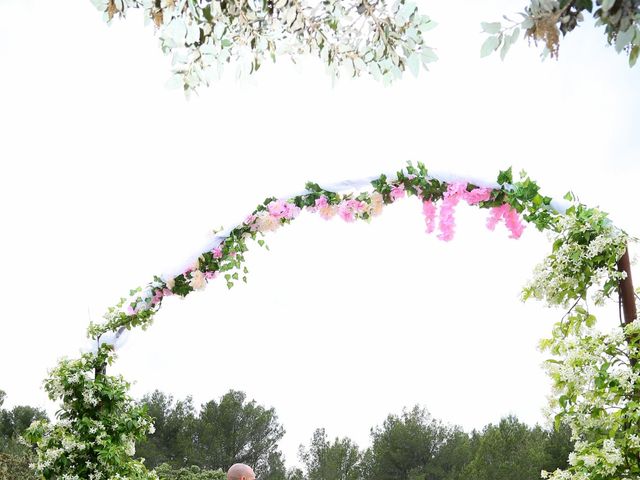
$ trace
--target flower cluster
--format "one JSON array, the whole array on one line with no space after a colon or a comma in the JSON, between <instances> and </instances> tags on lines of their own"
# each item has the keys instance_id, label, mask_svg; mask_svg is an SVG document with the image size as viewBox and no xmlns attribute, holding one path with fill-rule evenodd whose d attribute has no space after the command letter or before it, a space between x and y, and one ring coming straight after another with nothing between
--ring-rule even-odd
<instances>
[{"instance_id":1,"label":"flower cluster","mask_svg":"<svg viewBox=\"0 0 640 480\"><path fill-rule=\"evenodd\" d=\"M628 241L627 235L612 225L605 213L593 208L587 208L582 205L575 205L568 209L565 215L557 220L556 231L552 233L553 251L543 262L535 267L534 277L525 288L523 294L525 299L532 297L545 301L552 305L568 306L570 302L585 298L587 292L592 286L596 287L593 296L596 304L600 304L618 288L620 280L624 278L624 273L618 270L617 262L624 252Z\"/></svg>"},{"instance_id":2,"label":"flower cluster","mask_svg":"<svg viewBox=\"0 0 640 480\"><path fill-rule=\"evenodd\" d=\"M156 474L147 471L142 462L132 458L135 453L135 442L144 438L146 434L153 432L152 421L143 408L135 405L133 401L127 394L130 385L120 377L109 376L104 373L104 368L115 360L111 346L103 345L96 354L86 354L76 360L63 360L51 372L44 386L51 400L61 401L61 409L57 414L58 422L53 424L43 420L34 422L25 433L25 440L36 449L36 461L30 467L45 479L62 478L66 479L111 480L122 478L138 480L157 480Z\"/></svg>"},{"instance_id":3,"label":"flower cluster","mask_svg":"<svg viewBox=\"0 0 640 480\"><path fill-rule=\"evenodd\" d=\"M626 478L636 478L640 470L638 459L640 452L640 410L637 403L639 371L635 363L639 356L638 343L634 340L640 330L639 320L605 334L594 329L595 318L582 307L576 307L566 321L556 325L552 338L541 341L541 347L556 357L546 362L546 368L553 382L555 395L551 402L551 411L557 412L555 418L557 423L562 422L570 426L576 444L569 458L570 469L546 473L544 478L556 480L575 480L585 478L619 479Z\"/></svg>"},{"instance_id":4,"label":"flower cluster","mask_svg":"<svg viewBox=\"0 0 640 480\"><path fill-rule=\"evenodd\" d=\"M91 0L110 22L117 15L124 16L129 9L143 9L147 20L153 22L157 27L163 51L172 56L174 76L171 82L187 91L209 84L220 76L226 63L235 62L238 76L253 74L268 59L275 60L276 56L283 55L293 57L309 53L319 57L333 76L355 76L366 74L387 83L399 78L406 69L417 75L421 65L425 67L437 59L434 51L425 44L423 34L436 24L419 12L415 3L408 0L397 0L391 5L387 1L333 0L306 3L299 0L248 1L176 0Z\"/></svg>"}]
</instances>

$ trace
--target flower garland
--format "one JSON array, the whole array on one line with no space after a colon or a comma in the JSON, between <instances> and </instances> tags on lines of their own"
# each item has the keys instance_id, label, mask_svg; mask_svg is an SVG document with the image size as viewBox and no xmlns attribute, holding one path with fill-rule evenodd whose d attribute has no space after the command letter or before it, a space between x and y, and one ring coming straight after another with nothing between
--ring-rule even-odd
<instances>
[{"instance_id":1,"label":"flower garland","mask_svg":"<svg viewBox=\"0 0 640 480\"><path fill-rule=\"evenodd\" d=\"M576 449L570 456L570 468L542 475L553 480L620 479L640 478L640 366L640 321L629 322L607 335L594 330L596 319L589 311L589 292L598 304L612 297L625 274L618 270L617 263L630 240L624 232L614 227L603 212L577 203L571 195L564 198L575 201L563 214L551 205L551 198L540 195L539 186L524 174L515 182L510 168L499 173L496 186L489 188L465 182L446 182L429 176L423 164L409 165L392 178L382 175L371 182L372 190L342 194L327 190L314 183L307 183L305 193L289 198L267 198L217 245L200 255L194 264L178 275L165 279L157 277L144 288L135 289L107 312L104 324L90 324L88 335L99 342L103 334L139 327L148 328L166 296L183 296L205 288L208 282L222 275L229 289L239 280L248 281L244 255L249 239L265 247L263 236L291 223L305 210L328 220L336 216L347 222L368 221L381 214L384 207L411 195L421 200L427 234L437 231L438 239L449 242L455 235L455 209L460 202L490 210L486 226L493 231L502 221L514 240L521 236L527 222L550 233L553 250L535 270L533 280L523 289L523 299L534 298L545 301L549 306L572 307L553 330L551 338L541 341L541 348L554 356L545 364L555 386L549 415L571 426ZM129 404L124 381L98 373L102 364L113 361L112 347L103 343L95 354L87 354L78 362L63 361L52 373L46 387L51 399L63 399L63 417L57 428L36 423L26 436L38 453L37 471L47 478L86 478L79 468L65 463L55 464L62 445L83 445L100 455L104 450L101 440L72 423L70 428L67 419L79 418L81 411L101 410L92 401L107 388L96 384L108 382L121 392L119 408L108 421L114 424L136 417L135 428L120 437L109 437L110 448L124 453L98 464L89 478L155 478L153 473L131 459L131 439L143 435L148 426L146 418Z\"/></svg>"},{"instance_id":2,"label":"flower garland","mask_svg":"<svg viewBox=\"0 0 640 480\"><path fill-rule=\"evenodd\" d=\"M173 295L186 296L191 292L204 289L209 281L223 274L228 288L233 287L235 282L241 279L246 283L248 270L244 265L248 239L255 240L261 246L265 246L264 235L292 222L304 210L314 213L327 220L337 216L346 222L361 220L368 221L382 213L384 207L408 196L417 196L422 203L427 234L438 228L438 238L444 241L452 240L455 233L455 209L460 201L491 210L487 225L492 231L501 220L515 240L523 234L524 226L521 217L542 229L562 216L550 205L551 199L538 194L539 187L527 177L513 186L511 169L501 173L497 188L482 188L467 182L446 182L430 177L422 163L415 167L409 163L406 169L398 172L395 179L388 179L385 174L372 181L373 191L342 194L326 190L311 182L306 185L307 192L291 198L281 199L270 197L266 199L218 245L200 255L193 265L177 276L165 280L157 277L143 289L131 290L128 298L122 298L116 306L109 309L102 324L90 324L89 337L97 339L108 331L115 332L122 328L130 329L139 326L146 328L150 325L164 298Z\"/></svg>"}]
</instances>

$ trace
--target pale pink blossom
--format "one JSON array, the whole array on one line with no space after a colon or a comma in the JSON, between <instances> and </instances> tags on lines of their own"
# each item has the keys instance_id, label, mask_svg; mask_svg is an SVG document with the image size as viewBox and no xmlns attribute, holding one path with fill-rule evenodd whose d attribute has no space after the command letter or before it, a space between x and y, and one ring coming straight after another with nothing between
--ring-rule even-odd
<instances>
[{"instance_id":1,"label":"pale pink blossom","mask_svg":"<svg viewBox=\"0 0 640 480\"><path fill-rule=\"evenodd\" d=\"M206 271L204 274L205 277L208 281L217 277L217 272L215 271Z\"/></svg>"},{"instance_id":2,"label":"pale pink blossom","mask_svg":"<svg viewBox=\"0 0 640 480\"><path fill-rule=\"evenodd\" d=\"M214 259L218 259L222 258L222 250L220 246L213 248L212 252L213 256Z\"/></svg>"},{"instance_id":3,"label":"pale pink blossom","mask_svg":"<svg viewBox=\"0 0 640 480\"><path fill-rule=\"evenodd\" d=\"M264 233L265 232L275 231L281 224L279 219L270 215L266 212L262 212L257 218L255 224L257 230Z\"/></svg>"},{"instance_id":4,"label":"pale pink blossom","mask_svg":"<svg viewBox=\"0 0 640 480\"><path fill-rule=\"evenodd\" d=\"M313 211L317 211L322 218L326 220L330 219L335 215L337 211L337 207L333 205L329 204L327 199L324 195L315 200L315 206L311 208Z\"/></svg>"},{"instance_id":5,"label":"pale pink blossom","mask_svg":"<svg viewBox=\"0 0 640 480\"><path fill-rule=\"evenodd\" d=\"M244 224L251 226L255 222L256 218L256 216L252 214L251 214L247 216L244 221Z\"/></svg>"},{"instance_id":6,"label":"pale pink blossom","mask_svg":"<svg viewBox=\"0 0 640 480\"><path fill-rule=\"evenodd\" d=\"M199 270L196 270L191 273L191 278L188 284L195 290L200 290L204 289L206 285L206 281L205 276L203 272Z\"/></svg>"},{"instance_id":7,"label":"pale pink blossom","mask_svg":"<svg viewBox=\"0 0 640 480\"><path fill-rule=\"evenodd\" d=\"M373 192L371 195L370 214L373 216L377 216L381 214L384 206L384 200L382 195L378 192Z\"/></svg>"}]
</instances>

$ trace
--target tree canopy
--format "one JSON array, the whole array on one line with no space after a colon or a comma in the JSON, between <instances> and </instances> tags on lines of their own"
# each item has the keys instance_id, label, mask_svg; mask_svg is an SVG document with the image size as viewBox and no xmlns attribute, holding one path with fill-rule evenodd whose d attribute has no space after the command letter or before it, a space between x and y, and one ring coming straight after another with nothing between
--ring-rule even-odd
<instances>
[{"instance_id":1,"label":"tree canopy","mask_svg":"<svg viewBox=\"0 0 640 480\"><path fill-rule=\"evenodd\" d=\"M278 442L284 434L284 429L280 424L274 409L261 406L254 400L248 401L244 393L232 390L222 396L219 401L211 400L202 405L198 412L193 406L191 398L175 401L172 396L156 391L144 397L141 402L154 420L155 431L146 441L138 443L137 452L138 456L145 459L147 466L154 467L161 464L167 464L175 468L180 468L194 465L206 470L227 469L234 463L246 463L251 465L261 478L267 478L282 470L283 461L278 448Z\"/></svg>"}]
</instances>

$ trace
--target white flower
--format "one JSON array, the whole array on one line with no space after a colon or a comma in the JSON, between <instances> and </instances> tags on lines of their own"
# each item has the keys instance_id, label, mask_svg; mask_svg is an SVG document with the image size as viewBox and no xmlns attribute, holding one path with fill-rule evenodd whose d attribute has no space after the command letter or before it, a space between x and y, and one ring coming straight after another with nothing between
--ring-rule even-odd
<instances>
[{"instance_id":1,"label":"white flower","mask_svg":"<svg viewBox=\"0 0 640 480\"><path fill-rule=\"evenodd\" d=\"M274 231L279 228L281 224L279 219L274 217L267 212L262 212L256 219L255 224L257 231L261 232L265 232Z\"/></svg>"}]
</instances>

